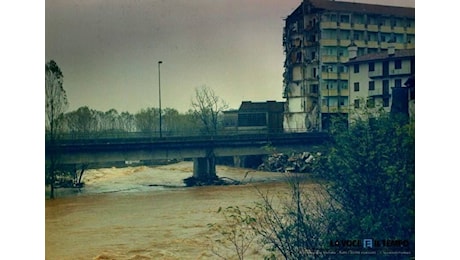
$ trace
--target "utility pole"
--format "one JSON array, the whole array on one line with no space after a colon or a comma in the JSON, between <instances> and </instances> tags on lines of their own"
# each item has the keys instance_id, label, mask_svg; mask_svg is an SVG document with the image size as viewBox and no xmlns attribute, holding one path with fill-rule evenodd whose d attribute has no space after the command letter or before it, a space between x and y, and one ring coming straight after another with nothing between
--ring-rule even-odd
<instances>
[{"instance_id":1,"label":"utility pole","mask_svg":"<svg viewBox=\"0 0 460 260\"><path fill-rule=\"evenodd\" d=\"M161 100L161 86L160 69L160 64L162 64L162 61L158 61L158 74L159 84L158 82L159 88L159 128L160 138L162 138L162 117Z\"/></svg>"}]
</instances>

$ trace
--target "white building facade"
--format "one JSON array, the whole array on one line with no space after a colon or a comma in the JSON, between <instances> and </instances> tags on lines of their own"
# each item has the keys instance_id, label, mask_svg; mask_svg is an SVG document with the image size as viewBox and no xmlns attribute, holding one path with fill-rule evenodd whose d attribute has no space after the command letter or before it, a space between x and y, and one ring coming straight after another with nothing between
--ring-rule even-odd
<instances>
[{"instance_id":1,"label":"white building facade","mask_svg":"<svg viewBox=\"0 0 460 260\"><path fill-rule=\"evenodd\" d=\"M389 113L392 106L392 88L398 88L405 87L405 84L410 78L415 76L415 49L401 50L396 50L391 47L386 51L359 56L354 56L354 51L350 51L350 60L347 64L349 73L349 85L350 83L349 98L351 104L348 119L349 123L353 121L354 117L359 116L365 111L372 113L381 110Z\"/></svg>"}]
</instances>

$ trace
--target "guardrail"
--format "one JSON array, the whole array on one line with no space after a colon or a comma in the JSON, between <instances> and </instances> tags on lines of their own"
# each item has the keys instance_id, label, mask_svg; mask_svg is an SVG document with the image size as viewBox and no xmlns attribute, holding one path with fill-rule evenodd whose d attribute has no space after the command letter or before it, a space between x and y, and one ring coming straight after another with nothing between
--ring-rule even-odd
<instances>
[{"instance_id":1,"label":"guardrail","mask_svg":"<svg viewBox=\"0 0 460 260\"><path fill-rule=\"evenodd\" d=\"M285 132L281 129L279 130L253 129L248 130L244 129L245 130L221 130L215 133L208 133L201 131L162 131L162 135L161 139L159 131L147 132L100 132L78 133L59 133L55 139L60 141L83 140L121 139L148 139L157 140L181 137L190 138L224 138L227 136L234 138L235 136L256 135L270 135L270 136L287 134L292 133L306 133L303 132L290 129L290 132ZM50 141L50 135L45 133L45 140ZM311 134L318 133L322 133L320 132L311 132Z\"/></svg>"}]
</instances>

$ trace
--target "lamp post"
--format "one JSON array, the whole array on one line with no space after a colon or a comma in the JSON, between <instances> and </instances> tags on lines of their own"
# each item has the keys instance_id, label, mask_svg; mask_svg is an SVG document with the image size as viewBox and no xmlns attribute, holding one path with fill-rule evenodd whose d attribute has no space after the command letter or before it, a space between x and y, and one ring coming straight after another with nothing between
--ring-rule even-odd
<instances>
[{"instance_id":1,"label":"lamp post","mask_svg":"<svg viewBox=\"0 0 460 260\"><path fill-rule=\"evenodd\" d=\"M160 64L162 64L162 61L158 61L158 74L159 84L158 82L159 88L159 124L160 138L162 138L162 117L161 100L161 86L160 69Z\"/></svg>"}]
</instances>

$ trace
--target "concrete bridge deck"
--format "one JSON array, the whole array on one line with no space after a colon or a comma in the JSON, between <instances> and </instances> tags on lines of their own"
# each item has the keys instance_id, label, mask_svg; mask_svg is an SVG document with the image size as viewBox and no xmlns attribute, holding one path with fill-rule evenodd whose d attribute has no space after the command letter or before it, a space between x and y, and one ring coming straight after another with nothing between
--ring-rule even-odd
<instances>
[{"instance_id":1,"label":"concrete bridge deck","mask_svg":"<svg viewBox=\"0 0 460 260\"><path fill-rule=\"evenodd\" d=\"M46 144L46 156L57 155L60 164L79 164L109 162L141 160L170 159L194 159L195 165L194 176L207 176L215 174L215 157L273 154L273 151L283 152L319 150L322 145L328 140L328 135L324 133L268 133L262 134L225 135L207 136L177 137L158 138L152 137L110 138L62 139L54 145Z\"/></svg>"}]
</instances>

